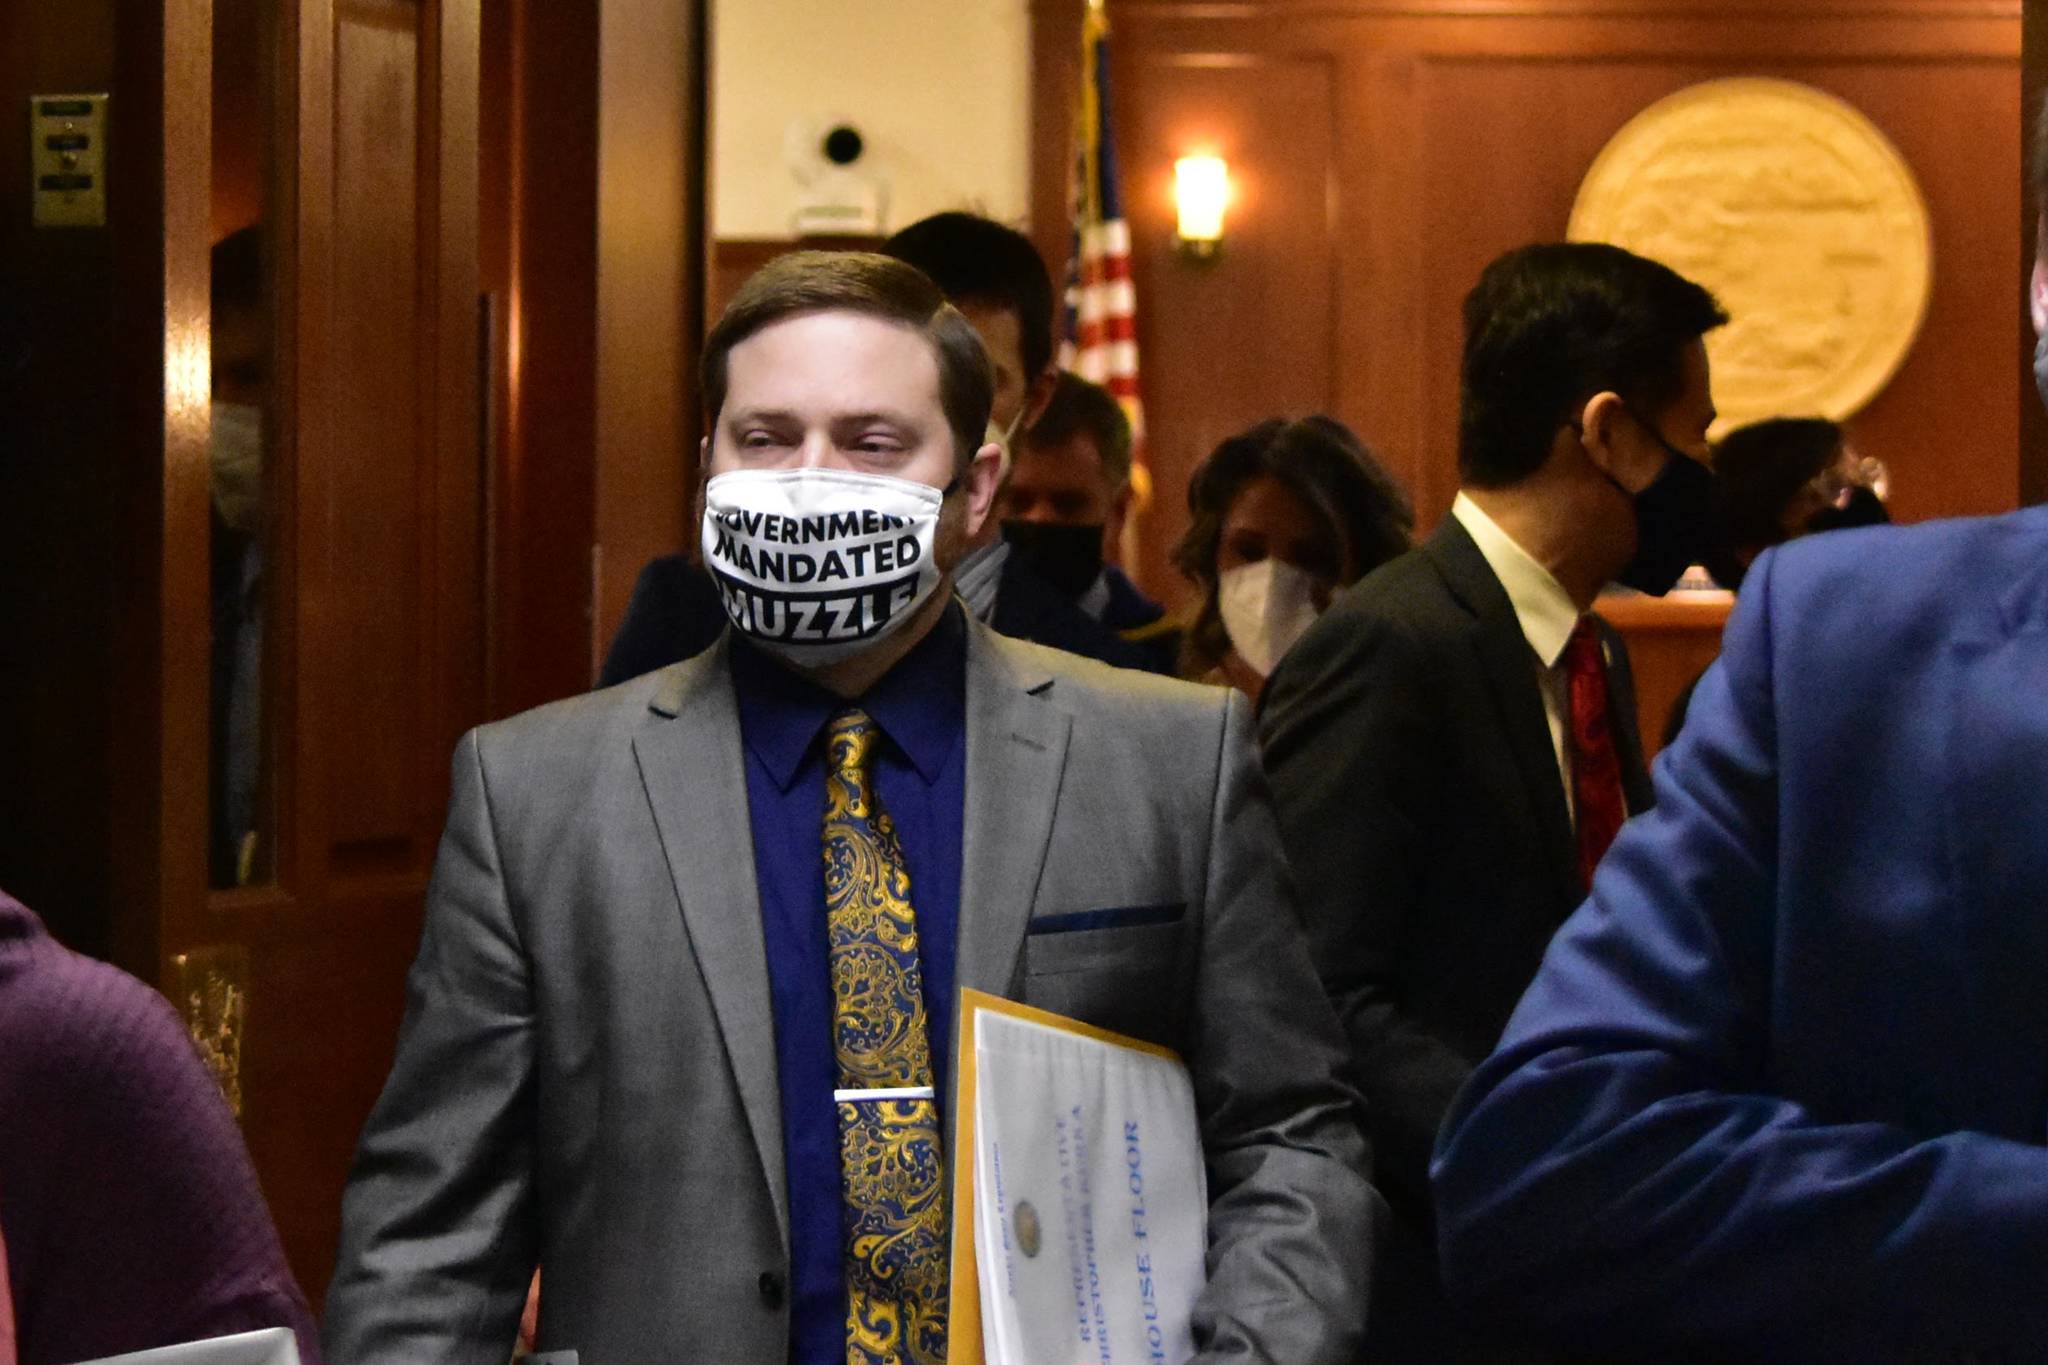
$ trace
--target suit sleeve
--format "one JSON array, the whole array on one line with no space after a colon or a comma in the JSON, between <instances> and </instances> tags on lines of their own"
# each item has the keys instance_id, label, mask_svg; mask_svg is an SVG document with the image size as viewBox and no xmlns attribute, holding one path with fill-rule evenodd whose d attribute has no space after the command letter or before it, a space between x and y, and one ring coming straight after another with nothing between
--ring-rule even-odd
<instances>
[{"instance_id":1,"label":"suit sleeve","mask_svg":"<svg viewBox=\"0 0 2048 1365\"><path fill-rule=\"evenodd\" d=\"M393 1070L362 1136L345 1198L339 1264L324 1314L327 1358L350 1365L503 1365L516 1337L523 1297L535 1265L537 1240L532 1204L534 1025L529 965L509 909L477 732L470 732L455 753L450 813L431 883L421 947L408 979L408 1003Z\"/></svg>"},{"instance_id":2,"label":"suit sleeve","mask_svg":"<svg viewBox=\"0 0 2048 1365\"><path fill-rule=\"evenodd\" d=\"M1390 621L1339 611L1311 630L1270 679L1261 703L1264 762L1274 790L1281 835L1301 896L1312 960L1349 1040L1353 1070L1368 1100L1377 1180L1398 1208L1412 1215L1427 1208L1427 1163L1440 1121L1471 1067L1466 1058L1418 1024L1400 1006L1401 951L1420 890L1423 838L1436 779L1432 737L1438 711L1423 651Z\"/></svg>"},{"instance_id":3,"label":"suit sleeve","mask_svg":"<svg viewBox=\"0 0 2048 1365\"><path fill-rule=\"evenodd\" d=\"M1197 1360L1351 1365L1362 1339L1373 1205L1354 1094L1345 1083L1341 1035L1316 981L1302 940L1242 697L1231 693L1224 718L1211 826L1191 1059L1211 1186L1208 1283L1195 1308Z\"/></svg>"},{"instance_id":4,"label":"suit sleeve","mask_svg":"<svg viewBox=\"0 0 2048 1365\"><path fill-rule=\"evenodd\" d=\"M1447 1125L1434 1172L1446 1283L1455 1299L1580 1351L1631 1358L1673 1350L1733 1359L1924 1359L1937 1352L1990 1351L2037 1359L2048 1345L2048 1150L1976 1133L1928 1134L1870 1122L1837 1122L1771 1093L1768 1042L1772 1006L1779 779L1771 602L1773 560L1766 556L1747 580L1718 663L1699 684L1683 737L1657 771L1657 806L1625 829L1596 876L1592 896L1559 934L1495 1055L1479 1068Z\"/></svg>"}]
</instances>

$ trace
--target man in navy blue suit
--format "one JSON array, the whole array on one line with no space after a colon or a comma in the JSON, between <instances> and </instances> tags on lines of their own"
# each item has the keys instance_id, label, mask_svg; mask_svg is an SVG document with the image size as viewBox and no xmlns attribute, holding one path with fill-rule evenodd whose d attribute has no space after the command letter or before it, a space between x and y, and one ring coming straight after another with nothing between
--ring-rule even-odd
<instances>
[{"instance_id":1,"label":"man in navy blue suit","mask_svg":"<svg viewBox=\"0 0 2048 1365\"><path fill-rule=\"evenodd\" d=\"M2048 509L1995 518L1815 536L1764 555L1746 581L1718 664L1700 685L1686 729L1656 769L1656 803L1616 841L1584 905L1558 935L1497 1049L1461 1093L1440 1136L1433 1171L1444 1273L1454 1299L1570 1351L1636 1360L2043 1361L2048 1353ZM2036 333L2048 323L2048 212L2043 213L2033 282ZM2048 204L2048 123L2044 121L2035 189Z\"/></svg>"}]
</instances>

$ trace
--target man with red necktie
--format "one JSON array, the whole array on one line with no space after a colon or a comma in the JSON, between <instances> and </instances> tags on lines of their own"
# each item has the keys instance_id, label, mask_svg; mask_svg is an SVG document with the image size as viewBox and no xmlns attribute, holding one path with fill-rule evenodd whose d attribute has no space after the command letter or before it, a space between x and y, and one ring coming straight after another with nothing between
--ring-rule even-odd
<instances>
[{"instance_id":1,"label":"man with red necktie","mask_svg":"<svg viewBox=\"0 0 2048 1365\"><path fill-rule=\"evenodd\" d=\"M1661 594L1700 552L1711 485L1705 432L1715 416L1702 337L1727 319L1708 292L1664 267L1608 245L1523 247L1490 264L1466 302L1461 400L1460 494L1434 537L1347 590L1283 661L1266 686L1261 727L1265 758L1318 969L1345 1025L1372 1124L1376 1179L1398 1222L1377 1260L1367 1354L1437 1363L1530 1358L1513 1344L1481 1341L1443 1303L1426 1178L1431 1143L1459 1085L1495 1044L1514 1005L1626 817L1650 802L1622 641L1589 608L1610 581Z\"/></svg>"},{"instance_id":2,"label":"man with red necktie","mask_svg":"<svg viewBox=\"0 0 2048 1365\"><path fill-rule=\"evenodd\" d=\"M1658 763L1656 808L1622 831L1583 904L1558 933L1494 1054L1479 1065L1442 1129L1432 1173L1445 1278L1458 1304L1581 1357L1633 1362L1854 1362L1861 1365L2014 1365L2048 1358L2048 1004L2041 977L2048 948L2048 509L2033 505L2005 515L1831 532L1765 551L1748 570L1717 661L1702 678L1680 737ZM2035 147L2036 251L2030 291L2036 388L2048 403L2048 110Z\"/></svg>"}]
</instances>

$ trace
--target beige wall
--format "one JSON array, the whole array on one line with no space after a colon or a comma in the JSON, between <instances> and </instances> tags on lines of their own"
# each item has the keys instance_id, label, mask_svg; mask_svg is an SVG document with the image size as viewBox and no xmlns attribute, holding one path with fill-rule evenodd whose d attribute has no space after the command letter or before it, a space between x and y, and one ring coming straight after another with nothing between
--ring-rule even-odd
<instances>
[{"instance_id":1,"label":"beige wall","mask_svg":"<svg viewBox=\"0 0 2048 1365\"><path fill-rule=\"evenodd\" d=\"M888 231L940 209L970 207L1000 219L1022 222L1028 214L1029 24L1026 0L715 0L712 16L712 235L717 238L786 237L800 188L786 165L785 141L792 122L844 119L861 129L869 147L861 165L878 169L889 181Z\"/></svg>"}]
</instances>

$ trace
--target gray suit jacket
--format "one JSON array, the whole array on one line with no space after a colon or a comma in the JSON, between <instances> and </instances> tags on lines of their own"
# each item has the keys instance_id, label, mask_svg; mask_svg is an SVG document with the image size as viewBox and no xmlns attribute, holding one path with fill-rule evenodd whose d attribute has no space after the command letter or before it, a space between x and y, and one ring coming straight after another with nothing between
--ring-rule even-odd
<instances>
[{"instance_id":1,"label":"gray suit jacket","mask_svg":"<svg viewBox=\"0 0 2048 1365\"><path fill-rule=\"evenodd\" d=\"M788 1222L773 1024L728 649L724 641L691 661L472 732L455 755L453 795L394 1069L363 1136L345 1204L339 1268L326 1302L326 1350L332 1365L503 1365L532 1267L545 1265L540 1349L579 1352L581 1365L781 1362L788 1353ZM1240 696L1104 667L972 627L968 643L965 825L957 981L1177 1048L1192 1069L1212 1187L1208 1284L1195 1324L1204 1359L1348 1363L1362 1334L1372 1200L1339 1031L1309 963ZM1061 914L1146 906L1142 923L1041 934Z\"/></svg>"}]
</instances>

